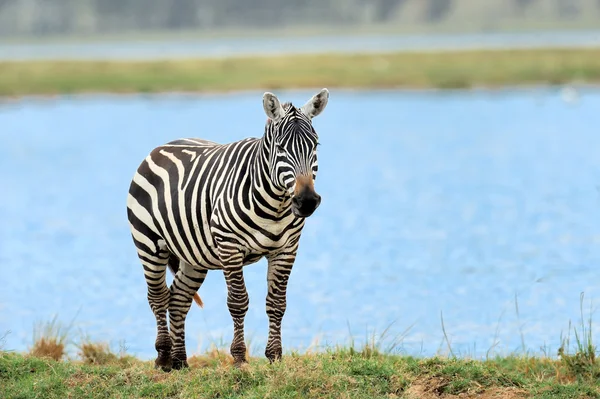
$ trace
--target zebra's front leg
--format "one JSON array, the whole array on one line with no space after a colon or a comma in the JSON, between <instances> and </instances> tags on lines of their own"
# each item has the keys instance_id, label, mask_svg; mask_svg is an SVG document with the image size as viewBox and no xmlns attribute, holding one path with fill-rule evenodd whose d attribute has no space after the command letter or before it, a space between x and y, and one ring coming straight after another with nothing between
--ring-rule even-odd
<instances>
[{"instance_id":1,"label":"zebra's front leg","mask_svg":"<svg viewBox=\"0 0 600 399\"><path fill-rule=\"evenodd\" d=\"M207 269L197 269L186 263L181 262L179 270L175 276L170 290L171 292L169 306L170 336L172 342L171 355L173 369L181 369L188 366L185 345L185 322L187 314L191 306L194 294L198 291L205 279L207 273Z\"/></svg>"},{"instance_id":2,"label":"zebra's front leg","mask_svg":"<svg viewBox=\"0 0 600 399\"><path fill-rule=\"evenodd\" d=\"M281 324L286 308L286 294L288 281L295 258L295 251L292 252L280 253L268 259L268 271L267 278L268 290L266 298L266 310L269 320L269 334L265 354L271 363L281 358L282 354L281 333Z\"/></svg>"},{"instance_id":3,"label":"zebra's front leg","mask_svg":"<svg viewBox=\"0 0 600 399\"><path fill-rule=\"evenodd\" d=\"M244 337L244 319L248 309L249 303L249 299L246 288L243 275L243 258L241 254L237 254L227 258L223 263L223 270L228 290L227 303L229 311L233 320L234 332L230 352L234 360L234 365L237 367L247 362L246 355L246 347Z\"/></svg>"}]
</instances>

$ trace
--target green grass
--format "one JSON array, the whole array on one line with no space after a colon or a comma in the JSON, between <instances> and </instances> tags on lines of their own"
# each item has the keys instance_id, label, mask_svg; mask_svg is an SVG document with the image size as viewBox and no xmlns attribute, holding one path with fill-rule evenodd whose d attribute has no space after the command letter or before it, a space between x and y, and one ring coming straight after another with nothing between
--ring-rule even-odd
<instances>
[{"instance_id":1,"label":"green grass","mask_svg":"<svg viewBox=\"0 0 600 399\"><path fill-rule=\"evenodd\" d=\"M353 343L348 347L330 348L320 352L287 353L281 362L270 364L262 357L253 357L241 370L232 366L233 361L227 350L213 348L205 354L189 357L190 369L167 373L154 369L153 361L142 361L126 354L122 349L115 355L105 343L95 344L83 338L76 358L67 358L64 352L57 359L55 347L45 354L31 350L28 354L0 351L0 398L7 399L50 398L354 398L505 398L600 398L600 368L590 328L582 324L583 331L574 330L577 338L573 353L567 339L559 351L559 358L523 356L498 357L483 360L449 357L418 358L384 353L376 338L368 340L362 348L356 348ZM54 338L54 342L64 342L64 334ZM52 337L44 336L48 340L53 341Z\"/></svg>"},{"instance_id":2,"label":"green grass","mask_svg":"<svg viewBox=\"0 0 600 399\"><path fill-rule=\"evenodd\" d=\"M488 358L484 360L450 357L419 358L391 354L402 339L395 336L390 346L382 347L381 342L389 332L387 328L378 338L374 335L358 349L352 341L348 347L329 348L319 352L287 353L281 361L271 364L263 357L251 357L249 363L240 369L233 367L233 360L226 349L213 348L204 354L188 358L190 369L166 373L155 369L152 361L142 361L126 354L122 347L117 355L105 343L92 343L86 336L76 345L79 350L76 358L67 358L62 343L67 340L63 329L57 329L55 319L44 328L45 334L36 338L56 343L62 352L57 358L58 347L49 345L47 353L32 350L27 354L0 351L0 399L55 398L282 398L500 398L600 398L600 368L592 338L591 317L589 323L573 328L576 343L572 346L566 337L556 359L548 356L537 357L528 355ZM49 335L53 330L57 337Z\"/></svg>"},{"instance_id":3,"label":"green grass","mask_svg":"<svg viewBox=\"0 0 600 399\"><path fill-rule=\"evenodd\" d=\"M37 327L34 344L29 353L17 353L0 350L0 399L58 398L279 398L413 398L418 399L443 398L600 398L600 364L593 340L591 312L588 318L583 317L583 292L580 297L582 322L576 326L569 324L568 336L564 338L556 356L532 356L528 354L491 357L487 356L484 360L441 356L421 358L391 354L399 348L406 330L388 340L388 345L381 345L391 331L391 325L378 336L374 334L360 347L355 346L353 338L347 347L327 348L321 351L287 352L281 361L271 364L263 357L252 357L241 369L235 368L227 349L212 348L204 354L191 356L188 360L190 368L166 373L155 369L152 361L143 361L127 354L122 344L118 353L113 353L108 344L91 342L85 335L74 345L80 350L74 359L66 355L64 342L70 342L65 328L53 320L45 326ZM44 339L46 353L37 343ZM449 341L449 353L453 352Z\"/></svg>"},{"instance_id":4,"label":"green grass","mask_svg":"<svg viewBox=\"0 0 600 399\"><path fill-rule=\"evenodd\" d=\"M45 95L72 93L142 93L168 92L222 92L238 90L329 87L327 88L433 88L446 89L484 86L493 87L530 84L600 83L600 49L544 49L540 50L505 50L342 55L335 54L188 60L158 61L44 61L0 62L0 96Z\"/></svg>"},{"instance_id":5,"label":"green grass","mask_svg":"<svg viewBox=\"0 0 600 399\"><path fill-rule=\"evenodd\" d=\"M272 366L265 359L253 358L243 370L232 367L223 354L190 358L190 369L166 373L154 369L153 363L119 356L104 364L91 364L79 360L62 361L13 353L0 353L0 397L7 399L46 398L306 398L393 398L472 397L490 397L515 398L528 397L551 398L600 398L599 376L575 375L563 361L528 357L501 358L484 361L461 359L437 358L422 359L381 354L376 352L339 349L313 354L289 354Z\"/></svg>"}]
</instances>

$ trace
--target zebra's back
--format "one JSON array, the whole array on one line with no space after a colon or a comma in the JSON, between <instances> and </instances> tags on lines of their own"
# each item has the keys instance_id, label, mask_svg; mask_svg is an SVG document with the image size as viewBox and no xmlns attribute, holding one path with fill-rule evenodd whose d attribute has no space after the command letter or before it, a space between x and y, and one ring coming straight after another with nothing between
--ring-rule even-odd
<instances>
[{"instance_id":1,"label":"zebra's back","mask_svg":"<svg viewBox=\"0 0 600 399\"><path fill-rule=\"evenodd\" d=\"M165 248L155 248L155 251L166 250L187 263L212 268L221 268L213 239L210 233L210 224L214 209L230 178L243 172L249 166L241 155L251 152L259 139L251 138L227 144L221 144L196 138L175 140L155 148L139 165L129 189L128 204L128 215L137 244L164 243Z\"/></svg>"}]
</instances>

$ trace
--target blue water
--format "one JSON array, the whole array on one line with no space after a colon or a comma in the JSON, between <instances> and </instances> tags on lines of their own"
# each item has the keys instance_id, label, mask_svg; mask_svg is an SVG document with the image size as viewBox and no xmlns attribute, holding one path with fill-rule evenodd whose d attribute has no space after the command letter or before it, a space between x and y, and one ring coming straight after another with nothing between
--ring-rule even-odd
<instances>
[{"instance_id":1,"label":"blue water","mask_svg":"<svg viewBox=\"0 0 600 399\"><path fill-rule=\"evenodd\" d=\"M333 52L340 53L427 50L490 49L556 47L600 47L600 30L589 31L561 31L489 33L478 34L406 35L378 34L354 36L336 35L314 36L249 37L192 39L130 40L88 42L50 43L0 43L0 60L67 59L150 59L205 58L235 56L245 56Z\"/></svg>"},{"instance_id":2,"label":"blue water","mask_svg":"<svg viewBox=\"0 0 600 399\"><path fill-rule=\"evenodd\" d=\"M385 344L404 332L401 353L428 355L447 351L441 320L454 354L482 356L493 346L495 354L522 350L521 333L527 350L537 354L543 346L554 354L570 321L579 322L580 293L584 291L584 317L595 316L600 294L600 138L600 90L579 90L579 97L569 103L557 89L484 92L344 92L333 89L327 110L313 122L320 135L320 168L316 186L324 202L307 223L288 290L288 306L283 325L284 350L348 343L352 335L358 345L391 325ZM261 135L265 120L259 92L216 96L177 96L65 97L48 100L31 99L0 105L0 180L0 333L9 330L4 349L25 350L31 343L34 324L57 316L65 325L73 321L73 339L84 331L91 339L109 341L115 348L124 344L130 353L146 358L154 357L155 321L147 304L144 277L129 234L125 204L129 182L139 163L153 147L172 139L193 136L223 142ZM226 305L226 289L221 271L210 272L201 292L206 309L192 308L187 321L188 354L231 341L232 325ZM254 352L261 355L268 331L264 303L266 292L266 261L244 269L251 301L245 327ZM302 104L313 92L285 92L279 96ZM594 324L595 340L599 340L600 325Z\"/></svg>"}]
</instances>

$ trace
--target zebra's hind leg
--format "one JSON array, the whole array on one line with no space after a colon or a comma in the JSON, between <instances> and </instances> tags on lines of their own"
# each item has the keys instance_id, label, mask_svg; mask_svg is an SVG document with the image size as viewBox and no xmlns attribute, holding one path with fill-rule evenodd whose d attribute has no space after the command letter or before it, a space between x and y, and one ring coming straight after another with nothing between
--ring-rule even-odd
<instances>
[{"instance_id":1,"label":"zebra's hind leg","mask_svg":"<svg viewBox=\"0 0 600 399\"><path fill-rule=\"evenodd\" d=\"M148 289L147 298L152 311L155 316L157 324L157 335L155 343L155 347L157 351L157 357L155 361L155 367L163 369L164 371L168 371L172 368L171 349L172 345L167 323L167 312L171 295L166 283L166 272L168 257L168 253L162 252L151 255L138 248L138 254L144 269L144 274Z\"/></svg>"},{"instance_id":2,"label":"zebra's hind leg","mask_svg":"<svg viewBox=\"0 0 600 399\"><path fill-rule=\"evenodd\" d=\"M174 267L172 268L177 271L170 289L169 315L171 339L173 346L171 351L172 361L172 365L174 369L181 369L188 366L185 345L185 320L192 303L194 295L201 286L205 279L207 273L207 269L194 267L180 260L178 269Z\"/></svg>"}]
</instances>

